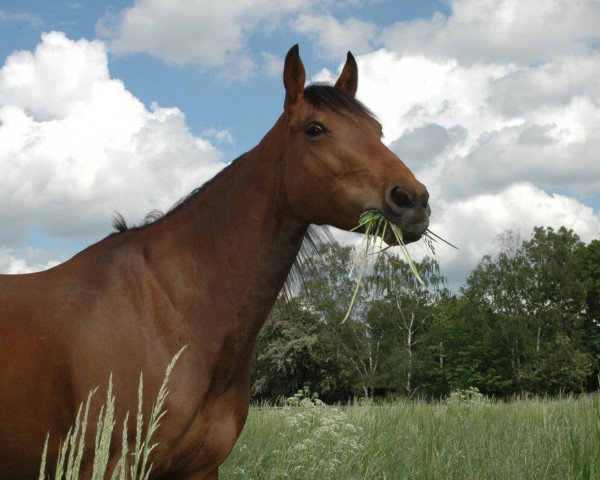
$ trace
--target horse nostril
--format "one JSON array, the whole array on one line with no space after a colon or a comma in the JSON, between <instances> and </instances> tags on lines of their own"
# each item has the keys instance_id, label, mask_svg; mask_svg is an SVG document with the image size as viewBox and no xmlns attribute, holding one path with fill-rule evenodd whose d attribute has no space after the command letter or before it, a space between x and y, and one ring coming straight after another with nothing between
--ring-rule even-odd
<instances>
[{"instance_id":1,"label":"horse nostril","mask_svg":"<svg viewBox=\"0 0 600 480\"><path fill-rule=\"evenodd\" d=\"M420 194L418 199L420 203L423 207L427 207L429 199L429 194L427 190L425 190L424 193Z\"/></svg>"},{"instance_id":2,"label":"horse nostril","mask_svg":"<svg viewBox=\"0 0 600 480\"><path fill-rule=\"evenodd\" d=\"M390 198L394 205L401 208L407 208L413 205L413 195L408 192L401 186L396 186L391 190L390 194Z\"/></svg>"}]
</instances>

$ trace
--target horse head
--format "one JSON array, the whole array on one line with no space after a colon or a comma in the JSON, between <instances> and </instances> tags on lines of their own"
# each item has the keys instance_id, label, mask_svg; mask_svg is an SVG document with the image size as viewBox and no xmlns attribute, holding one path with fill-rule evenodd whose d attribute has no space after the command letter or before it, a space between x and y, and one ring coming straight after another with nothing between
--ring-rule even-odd
<instances>
[{"instance_id":1,"label":"horse head","mask_svg":"<svg viewBox=\"0 0 600 480\"><path fill-rule=\"evenodd\" d=\"M289 204L297 217L306 223L327 224L347 231L355 228L362 213L369 210L378 211L403 230L405 244L418 240L428 227L430 212L428 190L415 177L408 167L382 141L382 127L365 106L355 99L358 82L358 71L356 62L350 51L339 78L334 86L318 84L305 86L305 72L297 45L290 49L285 59L284 74L285 97L283 117L287 127L287 141L283 160L285 189ZM384 240L389 244L397 243L390 233Z\"/></svg>"}]
</instances>

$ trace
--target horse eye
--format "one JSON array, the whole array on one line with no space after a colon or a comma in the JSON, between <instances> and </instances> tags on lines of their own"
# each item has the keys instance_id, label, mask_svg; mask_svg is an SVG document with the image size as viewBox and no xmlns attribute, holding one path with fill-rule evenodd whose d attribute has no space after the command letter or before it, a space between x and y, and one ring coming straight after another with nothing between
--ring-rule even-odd
<instances>
[{"instance_id":1,"label":"horse eye","mask_svg":"<svg viewBox=\"0 0 600 480\"><path fill-rule=\"evenodd\" d=\"M311 123L306 130L306 134L311 137L316 137L322 134L326 131L324 126L323 125L316 123Z\"/></svg>"}]
</instances>

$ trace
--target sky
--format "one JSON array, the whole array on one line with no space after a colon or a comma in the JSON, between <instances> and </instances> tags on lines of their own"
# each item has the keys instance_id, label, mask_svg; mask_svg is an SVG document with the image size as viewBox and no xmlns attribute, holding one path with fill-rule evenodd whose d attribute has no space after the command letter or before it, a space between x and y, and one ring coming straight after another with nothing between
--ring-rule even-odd
<instances>
[{"instance_id":1,"label":"sky","mask_svg":"<svg viewBox=\"0 0 600 480\"><path fill-rule=\"evenodd\" d=\"M456 250L440 245L435 252L451 289L456 290L484 255L497 253L500 234L510 228L527 238L534 226L567 226L588 243L600 235L600 0L320 0L253 0L218 2L202 0L37 1L5 0L0 5L0 273L25 273L50 268L110 233L113 213L120 212L132 224L154 208L164 210L257 143L281 114L284 92L281 78L284 54L297 42L310 81L335 81L349 49L355 55L359 69L358 98L374 112L383 125L385 142L431 191L431 229L460 248ZM342 242L357 242L357 235L334 233ZM425 254L424 246L414 245L411 250L416 259Z\"/></svg>"}]
</instances>

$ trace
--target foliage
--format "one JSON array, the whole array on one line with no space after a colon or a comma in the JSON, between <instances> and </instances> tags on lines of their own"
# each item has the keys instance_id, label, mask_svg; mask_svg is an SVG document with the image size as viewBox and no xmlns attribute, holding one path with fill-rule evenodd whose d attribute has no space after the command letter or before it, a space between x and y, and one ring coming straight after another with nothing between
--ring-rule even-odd
<instances>
[{"instance_id":1,"label":"foliage","mask_svg":"<svg viewBox=\"0 0 600 480\"><path fill-rule=\"evenodd\" d=\"M544 346L530 364L526 365L520 373L524 384L528 385L530 390L540 394L555 394L562 391L579 392L584 390L587 378L591 372L592 362L591 355L580 350L572 339L560 332L550 343Z\"/></svg>"},{"instance_id":2,"label":"foliage","mask_svg":"<svg viewBox=\"0 0 600 480\"><path fill-rule=\"evenodd\" d=\"M253 369L253 394L255 399L272 398L289 395L302 385L308 385L321 392L324 399L345 402L352 394L373 397L376 393L397 394L413 394L419 387L414 385L413 378L420 371L429 367L430 362L423 349L428 332L427 322L433 314L437 302L449 296L436 261L427 257L415 266L421 273L423 284L415 278L411 266L406 264L402 258L389 252L380 253L362 280L363 285L356 298L355 305L347 321L343 322L346 307L349 303L355 289L355 280L352 275L353 249L334 243L321 245L320 254L304 266L304 282L296 297L284 308L276 308L259 336Z\"/></svg>"},{"instance_id":3,"label":"foliage","mask_svg":"<svg viewBox=\"0 0 600 480\"><path fill-rule=\"evenodd\" d=\"M582 275L582 264L586 255L586 247L572 231L563 227L556 231L549 227L534 229L531 239L506 245L496 257L486 256L469 278L463 291L462 302L480 305L485 313L468 317L476 321L486 317L499 328L477 329L480 335L490 334L504 346L504 353L510 360L510 369L505 368L502 378L508 381L507 388L493 392L501 395L519 390L543 394L556 394L562 391L583 391L587 380L593 374L590 348L580 348L586 338L598 338L600 331L586 322L586 302L589 279ZM505 239L514 239L516 235L506 235Z\"/></svg>"},{"instance_id":4,"label":"foliage","mask_svg":"<svg viewBox=\"0 0 600 480\"><path fill-rule=\"evenodd\" d=\"M476 387L482 394L505 398L522 393L549 395L597 390L600 360L600 239L585 245L572 230L536 227L529 238L523 238L519 232L507 231L499 237L497 251L485 256L469 276L457 295L450 295L436 259L427 257L415 264L425 285L416 280L410 265L392 249L381 252L362 274L352 270L355 249L332 242L322 245L318 254L303 266L304 281L289 305L276 308L259 337L253 371L253 394L255 399L274 399L288 396L305 384L322 393L327 402L346 401L351 397L405 396L444 397L452 391ZM346 322L341 323L353 296L359 273L362 286L356 296L354 306Z\"/></svg>"},{"instance_id":5,"label":"foliage","mask_svg":"<svg viewBox=\"0 0 600 480\"><path fill-rule=\"evenodd\" d=\"M256 401L265 398L277 399L285 397L305 386L320 392L323 398L330 401L351 396L350 381L344 359L340 357L333 341L328 339L329 333L315 315L301 308L297 300L293 299L286 304L280 300L260 334L255 349L256 353L253 368L252 396Z\"/></svg>"}]
</instances>

